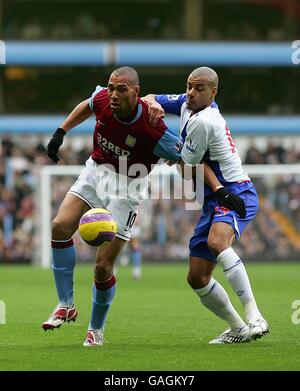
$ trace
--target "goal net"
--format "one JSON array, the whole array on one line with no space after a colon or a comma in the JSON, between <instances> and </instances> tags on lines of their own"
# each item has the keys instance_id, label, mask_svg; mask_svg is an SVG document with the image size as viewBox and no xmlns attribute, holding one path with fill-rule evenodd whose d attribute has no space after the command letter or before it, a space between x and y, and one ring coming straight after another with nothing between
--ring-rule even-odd
<instances>
[{"instance_id":1,"label":"goal net","mask_svg":"<svg viewBox=\"0 0 300 391\"><path fill-rule=\"evenodd\" d=\"M260 207L256 219L249 224L236 246L238 253L247 260L261 261L286 260L299 260L300 254L300 165L244 165L245 171L249 174L256 186L259 195ZM197 210L186 210L186 200L173 197L176 192L172 192L166 196L146 199L140 211L141 239L144 260L151 262L171 261L179 262L188 260L188 243L201 212ZM37 263L46 268L51 266L51 251L50 247L51 223L66 193L81 172L82 166L58 166L42 166L40 173L40 189L38 197L38 244L35 258ZM161 165L155 168L151 175L152 186L157 186L163 189L166 184L172 189L180 185L181 179L174 166ZM82 241L76 233L74 237L79 262L85 262L94 261L95 249Z\"/></svg>"}]
</instances>

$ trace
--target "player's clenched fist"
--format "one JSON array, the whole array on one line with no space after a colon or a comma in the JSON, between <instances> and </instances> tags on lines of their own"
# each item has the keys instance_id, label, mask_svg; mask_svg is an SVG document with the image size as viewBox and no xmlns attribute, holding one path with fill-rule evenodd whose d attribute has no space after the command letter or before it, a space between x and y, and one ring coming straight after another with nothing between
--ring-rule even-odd
<instances>
[{"instance_id":1,"label":"player's clenched fist","mask_svg":"<svg viewBox=\"0 0 300 391\"><path fill-rule=\"evenodd\" d=\"M245 204L242 198L241 198L237 195L230 192L223 187L222 187L215 192L217 193L215 193L219 203L223 206L231 210L235 210L239 214L241 218L245 218L246 216L246 209Z\"/></svg>"},{"instance_id":2,"label":"player's clenched fist","mask_svg":"<svg viewBox=\"0 0 300 391\"><path fill-rule=\"evenodd\" d=\"M148 105L148 110L149 120L150 124L155 127L157 124L158 120L164 118L165 114L165 112L161 105L159 103L155 102L147 102L149 106Z\"/></svg>"},{"instance_id":3,"label":"player's clenched fist","mask_svg":"<svg viewBox=\"0 0 300 391\"><path fill-rule=\"evenodd\" d=\"M55 163L57 163L59 160L57 153L58 153L59 148L62 144L63 143L63 139L66 134L65 130L61 128L58 128L53 135L49 142L47 146L47 154L50 159Z\"/></svg>"}]
</instances>

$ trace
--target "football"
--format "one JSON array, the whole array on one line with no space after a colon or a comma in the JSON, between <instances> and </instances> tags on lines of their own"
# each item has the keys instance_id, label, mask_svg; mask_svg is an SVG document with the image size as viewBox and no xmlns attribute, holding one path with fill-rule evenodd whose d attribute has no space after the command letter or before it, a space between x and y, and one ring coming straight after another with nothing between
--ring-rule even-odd
<instances>
[{"instance_id":1,"label":"football","mask_svg":"<svg viewBox=\"0 0 300 391\"><path fill-rule=\"evenodd\" d=\"M79 224L79 233L82 239L89 245L98 247L107 245L111 242L115 235L117 231L117 224L114 220L111 214L108 210L100 208L94 208L85 213L82 217Z\"/></svg>"}]
</instances>

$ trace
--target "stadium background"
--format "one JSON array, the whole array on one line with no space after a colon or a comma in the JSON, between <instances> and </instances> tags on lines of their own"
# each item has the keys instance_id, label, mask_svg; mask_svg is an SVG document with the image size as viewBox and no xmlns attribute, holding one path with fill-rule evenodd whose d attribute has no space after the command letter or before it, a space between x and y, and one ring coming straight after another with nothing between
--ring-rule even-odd
<instances>
[{"instance_id":1,"label":"stadium background","mask_svg":"<svg viewBox=\"0 0 300 391\"><path fill-rule=\"evenodd\" d=\"M6 65L0 65L0 264L0 370L83 370L250 370L299 370L299 316L293 311L299 293L300 211L300 177L299 172L300 142L300 66L292 62L292 42L300 38L300 8L298 0L256 0L188 0L92 1L62 0L50 1L0 0L0 37L6 44ZM44 334L40 326L55 304L56 297L51 271L29 265L41 265L39 214L45 205L39 202L40 170L51 162L45 156L45 145L64 116L80 101L91 95L96 84L105 84L111 71L121 64L133 65L140 74L142 93L157 92L184 92L186 77L192 69L200 65L213 66L220 76L220 88L217 100L232 132L244 163L264 166L264 171L272 164L279 164L288 174L276 176L269 173L255 178L260 197L260 213L244 234L238 250L245 260L258 303L271 326L271 334L260 342L226 347L222 354L208 345L208 341L223 330L224 324L202 308L186 283L188 237L199 214L184 211L181 201L158 200L147 206L143 219L143 250L145 266L142 280L134 284L128 267L118 270L118 292L109 315L106 336L109 343L97 351L86 351L82 344L90 314L92 265L76 267L75 280L75 301L81 315L74 325L65 325L56 333ZM68 136L61 152L61 167L82 164L89 154L93 127L88 122ZM54 177L52 185L52 210L54 214L73 177ZM93 255L88 246L78 241L79 261L89 263ZM230 287L218 267L215 276L230 293ZM239 301L231 292L230 296L237 309L242 310ZM178 122L167 117L168 124L176 129ZM5 324L3 304L7 311Z\"/></svg>"},{"instance_id":2,"label":"stadium background","mask_svg":"<svg viewBox=\"0 0 300 391\"><path fill-rule=\"evenodd\" d=\"M116 7L112 7L110 1L0 1L0 29L7 48L7 65L0 68L1 204L0 263L39 262L40 230L38 226L38 216L42 205L38 205L39 167L50 163L44 152L44 146L64 115L71 111L76 104L90 95L97 84L105 85L113 68L123 62L135 66L140 75L142 94L163 92L178 93L184 91L186 77L193 68L203 64L214 67L220 76L220 87L217 101L228 122L244 162L248 164L294 164L299 162L300 107L299 102L300 68L291 62L291 42L300 36L299 27L300 9L298 3L293 1L195 1L191 0L131 1L115 1ZM300 248L300 176L284 175L268 181L266 177L256 179L261 198L261 208L256 220L246 231L239 245L239 251L249 259L298 259ZM151 261L185 261L188 255L187 242L198 214L194 212L185 212L180 201L157 200L151 204L151 217L144 219L143 242L144 259ZM60 154L62 165L82 164L89 155L93 126L91 121L66 140ZM73 178L55 177L53 185L53 214L57 208ZM86 261L92 258L91 249L79 242L79 260ZM279 44L290 50L285 59L277 58L276 49ZM175 44L173 55L164 55L163 50ZM259 50L261 44L267 45L265 58ZM177 128L178 122L170 118L171 126ZM216 60L209 50L220 54ZM86 56L80 54L83 43ZM126 51L126 44L133 44Z\"/></svg>"}]
</instances>

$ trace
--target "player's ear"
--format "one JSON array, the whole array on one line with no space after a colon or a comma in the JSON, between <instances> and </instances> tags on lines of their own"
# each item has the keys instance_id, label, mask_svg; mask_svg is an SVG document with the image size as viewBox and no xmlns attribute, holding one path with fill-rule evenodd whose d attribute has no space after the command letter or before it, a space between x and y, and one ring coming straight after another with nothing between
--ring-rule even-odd
<instances>
[{"instance_id":1,"label":"player's ear","mask_svg":"<svg viewBox=\"0 0 300 391\"><path fill-rule=\"evenodd\" d=\"M135 86L134 89L137 95L138 97L140 93L140 86Z\"/></svg>"},{"instance_id":2,"label":"player's ear","mask_svg":"<svg viewBox=\"0 0 300 391\"><path fill-rule=\"evenodd\" d=\"M212 93L213 99L217 94L217 90L218 92L217 87L213 87L212 89Z\"/></svg>"}]
</instances>

